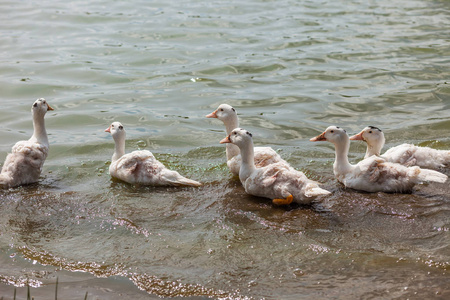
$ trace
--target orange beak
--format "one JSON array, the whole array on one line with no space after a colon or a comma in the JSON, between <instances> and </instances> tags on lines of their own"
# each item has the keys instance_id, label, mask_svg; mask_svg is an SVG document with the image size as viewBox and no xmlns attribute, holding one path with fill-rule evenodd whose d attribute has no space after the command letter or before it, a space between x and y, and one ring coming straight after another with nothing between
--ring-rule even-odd
<instances>
[{"instance_id":1,"label":"orange beak","mask_svg":"<svg viewBox=\"0 0 450 300\"><path fill-rule=\"evenodd\" d=\"M317 136L310 139L310 141L314 142L319 141L326 141L325 134L325 132L323 132L323 133Z\"/></svg>"},{"instance_id":2,"label":"orange beak","mask_svg":"<svg viewBox=\"0 0 450 300\"><path fill-rule=\"evenodd\" d=\"M105 128L105 132L106 132L110 133L111 131L110 132L111 126L109 126L106 130Z\"/></svg>"},{"instance_id":3,"label":"orange beak","mask_svg":"<svg viewBox=\"0 0 450 300\"><path fill-rule=\"evenodd\" d=\"M349 139L352 140L362 140L364 141L363 135L363 131L362 131L356 135L351 136Z\"/></svg>"},{"instance_id":4,"label":"orange beak","mask_svg":"<svg viewBox=\"0 0 450 300\"><path fill-rule=\"evenodd\" d=\"M231 143L230 136L229 134L228 136L220 141L220 144L229 143Z\"/></svg>"},{"instance_id":5,"label":"orange beak","mask_svg":"<svg viewBox=\"0 0 450 300\"><path fill-rule=\"evenodd\" d=\"M206 114L206 118L217 118L217 110L215 110L215 111L207 115Z\"/></svg>"},{"instance_id":6,"label":"orange beak","mask_svg":"<svg viewBox=\"0 0 450 300\"><path fill-rule=\"evenodd\" d=\"M47 102L48 110L55 110L50 106Z\"/></svg>"}]
</instances>

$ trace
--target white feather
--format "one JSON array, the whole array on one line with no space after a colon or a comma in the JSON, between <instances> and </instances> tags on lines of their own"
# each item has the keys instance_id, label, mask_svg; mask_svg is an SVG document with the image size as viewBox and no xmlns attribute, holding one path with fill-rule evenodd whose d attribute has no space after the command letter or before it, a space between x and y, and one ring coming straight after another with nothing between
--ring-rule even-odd
<instances>
[{"instance_id":1,"label":"white feather","mask_svg":"<svg viewBox=\"0 0 450 300\"><path fill-rule=\"evenodd\" d=\"M348 162L348 153L350 141L348 136L344 129L334 126L330 126L320 135L310 140L313 141L328 141L335 144L336 156L333 168L336 178L347 187L368 192L410 192L415 185L425 182L444 182L448 179L446 175L432 170L422 169L418 167L409 167L399 164L386 161L383 157L379 157L375 155L368 157L357 164L353 165Z\"/></svg>"},{"instance_id":2,"label":"white feather","mask_svg":"<svg viewBox=\"0 0 450 300\"><path fill-rule=\"evenodd\" d=\"M208 118L216 118L222 121L226 128L226 134L229 135L232 130L239 127L239 122L236 110L228 104L221 104L215 111L205 116ZM289 167L291 166L286 161L282 159L280 155L270 147L254 147L254 159L256 167L262 167L277 163L281 163ZM227 161L227 165L232 174L239 175L239 171L242 163L242 159L239 148L235 145L231 144L227 144L226 147Z\"/></svg>"},{"instance_id":3,"label":"white feather","mask_svg":"<svg viewBox=\"0 0 450 300\"><path fill-rule=\"evenodd\" d=\"M293 196L293 201L302 204L310 204L316 197L330 194L330 192L320 188L316 182L309 179L302 173L281 162L273 163L263 167L256 167L254 161L254 150L252 138L245 130L238 128L231 132L229 139L231 143L239 146L242 157L242 164L240 170L239 177L247 193L253 195L273 199L284 199L291 195Z\"/></svg>"},{"instance_id":4,"label":"white feather","mask_svg":"<svg viewBox=\"0 0 450 300\"><path fill-rule=\"evenodd\" d=\"M178 172L167 169L162 163L157 160L151 152L146 150L134 151L128 154L125 154L125 140L126 134L122 124L114 121L106 131L111 133L115 141L115 151L113 155L111 164L109 168L110 175L113 177L132 184L136 184L156 186L179 186L183 185L192 186L200 186L201 183L181 176Z\"/></svg>"},{"instance_id":5,"label":"white feather","mask_svg":"<svg viewBox=\"0 0 450 300\"><path fill-rule=\"evenodd\" d=\"M10 154L8 154L3 165L0 176L0 186L7 188L34 183L38 181L41 173L43 165L47 157L49 146L45 125L44 116L48 110L53 110L43 98L40 98L35 101L32 106L33 127L34 131L32 137L26 141L19 141L13 146Z\"/></svg>"},{"instance_id":6,"label":"white feather","mask_svg":"<svg viewBox=\"0 0 450 300\"><path fill-rule=\"evenodd\" d=\"M380 156L389 162L398 163L407 166L417 166L424 168L436 170L442 168L450 166L450 150L439 150L428 147L422 147L411 144L403 144L391 148L381 155L381 150L385 143L385 137L383 132L378 127L368 126L362 130L359 134L350 137L350 139L359 140L364 140L367 144L367 149L365 158L375 155Z\"/></svg>"}]
</instances>

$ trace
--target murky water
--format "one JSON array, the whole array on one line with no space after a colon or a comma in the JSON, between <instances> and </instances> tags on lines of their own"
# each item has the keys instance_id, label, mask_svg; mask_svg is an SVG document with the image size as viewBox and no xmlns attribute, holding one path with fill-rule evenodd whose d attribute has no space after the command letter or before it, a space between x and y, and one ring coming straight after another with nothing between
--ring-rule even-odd
<instances>
[{"instance_id":1,"label":"murky water","mask_svg":"<svg viewBox=\"0 0 450 300\"><path fill-rule=\"evenodd\" d=\"M334 152L331 144L307 141L330 125L339 125L354 134L369 124L381 127L387 135L387 147L409 142L438 149L450 149L449 1L286 1L135 1L1 1L0 6L2 40L0 44L0 162L16 141L29 138L32 132L30 106L37 97L44 97L56 109L45 117L51 149L39 184L0 192L0 297L13 297L13 286L31 285L36 299L53 297L55 280L59 277L59 295L65 299L83 299L86 291L95 299L143 299L161 297L285 299L411 299L450 298L450 184L419 185L412 194L367 194L345 189L335 181L332 171ZM238 110L242 126L253 133L255 144L274 146L287 161L334 193L323 202L307 207L275 207L267 200L246 195L237 178L233 178L226 167L224 147L217 142L225 136L222 122L204 118L221 103L229 103ZM113 139L104 131L112 121L122 121L127 131L127 150L148 149L167 166L205 184L200 188L168 188L134 187L111 179L107 171L113 150ZM349 155L353 162L364 156L364 144L354 142Z\"/></svg>"}]
</instances>

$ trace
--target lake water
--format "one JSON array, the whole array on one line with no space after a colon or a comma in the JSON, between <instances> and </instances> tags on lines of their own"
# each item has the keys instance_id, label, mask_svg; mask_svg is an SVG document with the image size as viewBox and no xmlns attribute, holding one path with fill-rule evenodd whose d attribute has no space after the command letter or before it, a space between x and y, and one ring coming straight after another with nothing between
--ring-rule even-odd
<instances>
[{"instance_id":1,"label":"lake water","mask_svg":"<svg viewBox=\"0 0 450 300\"><path fill-rule=\"evenodd\" d=\"M36 98L43 97L56 109L45 116L51 148L39 184L0 191L0 297L12 298L15 286L31 285L34 299L48 299L54 296L55 282L59 280L58 295L64 299L83 299L87 291L90 299L142 299L166 297L249 299L450 299L450 188L448 183L419 186L410 194L361 193L343 188L333 177L334 148L328 143L312 143L308 141L330 125L339 125L353 135L369 124L382 128L387 137L387 148L404 142L450 150L450 2L442 0L260 1L213 0L141 1L4 1L0 2L0 89L0 163L16 141L30 138L32 131L30 108ZM255 144L272 146L293 166L323 184L333 195L310 207L275 207L267 200L246 195L238 180L226 168L224 146L218 143L225 135L222 122L204 117L222 103L232 104L238 111L242 127L253 133ZM111 179L107 171L113 151L113 139L104 131L112 121L121 121L127 131L127 150L148 149L167 166L205 184L199 188L166 188L136 187ZM364 156L365 144L353 141L349 159L355 163ZM27 288L18 288L18 295L25 295Z\"/></svg>"}]
</instances>

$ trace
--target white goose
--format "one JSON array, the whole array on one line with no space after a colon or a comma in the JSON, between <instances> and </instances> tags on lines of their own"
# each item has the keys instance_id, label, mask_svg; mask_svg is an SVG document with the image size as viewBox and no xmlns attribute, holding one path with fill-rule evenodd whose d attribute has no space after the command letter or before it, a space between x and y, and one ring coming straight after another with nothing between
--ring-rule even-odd
<instances>
[{"instance_id":1,"label":"white goose","mask_svg":"<svg viewBox=\"0 0 450 300\"><path fill-rule=\"evenodd\" d=\"M254 150L252 135L247 131L240 128L235 128L227 137L220 141L220 143L234 144L239 147L242 158L242 164L240 168L239 175L240 180L248 194L272 199L274 204L289 204L294 201L300 204L309 204L318 196L331 194L330 192L320 188L317 183L309 179L301 172L289 167L282 163L275 163L262 167L255 167Z\"/></svg>"},{"instance_id":2,"label":"white goose","mask_svg":"<svg viewBox=\"0 0 450 300\"><path fill-rule=\"evenodd\" d=\"M113 122L104 132L110 132L115 142L115 149L109 169L110 175L113 177L132 184L136 184L158 186L163 186L167 185L172 186L179 186L183 185L190 186L201 186L201 183L181 176L178 172L167 169L164 165L155 158L151 152L147 150L135 151L125 155L125 143L126 133L121 123L117 122Z\"/></svg>"},{"instance_id":3,"label":"white goose","mask_svg":"<svg viewBox=\"0 0 450 300\"><path fill-rule=\"evenodd\" d=\"M384 134L381 129L373 126L368 126L356 135L350 137L350 140L364 140L367 144L367 148L365 158L375 155L380 156L390 162L399 163L406 166L413 166L415 165L423 168L436 169L442 168L450 165L450 150L439 150L428 147L422 147L409 144L403 144L389 149L382 155L380 155L382 149L385 143L385 139Z\"/></svg>"},{"instance_id":4,"label":"white goose","mask_svg":"<svg viewBox=\"0 0 450 300\"><path fill-rule=\"evenodd\" d=\"M48 110L53 110L53 108L47 103L45 99L41 98L34 102L31 109L32 113L34 132L31 138L26 141L19 141L12 147L12 151L6 158L0 174L0 187L8 188L37 182L41 173L43 165L48 154L49 144L45 126L44 117Z\"/></svg>"},{"instance_id":5,"label":"white goose","mask_svg":"<svg viewBox=\"0 0 450 300\"><path fill-rule=\"evenodd\" d=\"M234 129L239 127L239 120L235 109L231 106L227 104L221 104L215 111L205 116L208 118L216 118L222 121L226 128L226 134L229 135L232 131ZM254 147L254 155L255 165L258 167L263 167L275 163L281 163L290 167L290 166L286 161L281 158L279 154L269 147ZM239 171L242 163L239 147L230 143L226 145L227 165L233 175L239 175Z\"/></svg>"},{"instance_id":6,"label":"white goose","mask_svg":"<svg viewBox=\"0 0 450 300\"><path fill-rule=\"evenodd\" d=\"M349 137L344 129L334 126L330 126L320 135L311 139L311 141L329 141L335 145L335 161L333 167L334 173L338 181L342 183L347 187L368 192L410 192L414 185L429 181L444 183L447 179L446 175L433 170L423 169L416 167L408 167L398 164L388 162L381 157L373 156L363 160L355 165L350 164L348 160L348 154L350 143Z\"/></svg>"}]
</instances>

